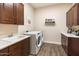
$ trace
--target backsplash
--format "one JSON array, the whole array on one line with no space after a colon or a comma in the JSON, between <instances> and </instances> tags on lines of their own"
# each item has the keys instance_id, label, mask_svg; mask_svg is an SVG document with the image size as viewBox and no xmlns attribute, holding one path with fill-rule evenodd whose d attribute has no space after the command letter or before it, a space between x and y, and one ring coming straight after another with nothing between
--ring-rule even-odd
<instances>
[{"instance_id":1,"label":"backsplash","mask_svg":"<svg viewBox=\"0 0 79 59\"><path fill-rule=\"evenodd\" d=\"M0 37L2 37L8 35L12 33L14 34L18 32L18 25L6 24L0 24Z\"/></svg>"},{"instance_id":2,"label":"backsplash","mask_svg":"<svg viewBox=\"0 0 79 59\"><path fill-rule=\"evenodd\" d=\"M77 26L72 26L72 28L74 31L79 30L79 25Z\"/></svg>"}]
</instances>

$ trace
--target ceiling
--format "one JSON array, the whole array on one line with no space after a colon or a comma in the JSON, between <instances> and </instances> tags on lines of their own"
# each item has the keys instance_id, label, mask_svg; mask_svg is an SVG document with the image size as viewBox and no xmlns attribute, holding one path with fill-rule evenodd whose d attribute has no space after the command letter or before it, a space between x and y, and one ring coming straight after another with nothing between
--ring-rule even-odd
<instances>
[{"instance_id":1,"label":"ceiling","mask_svg":"<svg viewBox=\"0 0 79 59\"><path fill-rule=\"evenodd\" d=\"M35 8L44 7L51 5L56 5L58 3L30 3L31 6Z\"/></svg>"}]
</instances>

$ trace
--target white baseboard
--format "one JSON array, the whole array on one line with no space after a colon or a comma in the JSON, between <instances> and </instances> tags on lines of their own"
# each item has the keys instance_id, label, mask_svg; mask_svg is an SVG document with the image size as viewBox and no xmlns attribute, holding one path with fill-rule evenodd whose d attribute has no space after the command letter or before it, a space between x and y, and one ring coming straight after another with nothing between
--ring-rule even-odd
<instances>
[{"instance_id":1,"label":"white baseboard","mask_svg":"<svg viewBox=\"0 0 79 59\"><path fill-rule=\"evenodd\" d=\"M61 42L56 42L44 41L44 43L48 43L55 44L61 45Z\"/></svg>"}]
</instances>

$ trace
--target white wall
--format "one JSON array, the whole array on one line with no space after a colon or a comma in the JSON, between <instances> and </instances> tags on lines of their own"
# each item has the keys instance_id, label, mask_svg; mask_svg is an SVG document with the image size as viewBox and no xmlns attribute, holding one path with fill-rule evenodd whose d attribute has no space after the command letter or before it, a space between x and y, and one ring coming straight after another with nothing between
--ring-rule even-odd
<instances>
[{"instance_id":1,"label":"white wall","mask_svg":"<svg viewBox=\"0 0 79 59\"><path fill-rule=\"evenodd\" d=\"M24 25L19 25L18 28L18 33L21 34L27 30L33 30L33 25L34 27L33 23L34 17L34 10L30 4L26 3L24 5ZM31 24L28 24L28 20L32 21L31 22Z\"/></svg>"},{"instance_id":2,"label":"white wall","mask_svg":"<svg viewBox=\"0 0 79 59\"><path fill-rule=\"evenodd\" d=\"M34 27L35 25L34 29L36 30L40 30L43 31L44 37L44 41L50 43L55 43L60 44L61 42L61 33L62 31L66 31L67 30L66 23L66 13L68 10L72 5L73 4L62 4L62 3L57 5L40 8L37 8L35 11L35 23ZM45 26L45 22L44 24L45 20L45 18L55 18L56 24L55 26Z\"/></svg>"}]
</instances>

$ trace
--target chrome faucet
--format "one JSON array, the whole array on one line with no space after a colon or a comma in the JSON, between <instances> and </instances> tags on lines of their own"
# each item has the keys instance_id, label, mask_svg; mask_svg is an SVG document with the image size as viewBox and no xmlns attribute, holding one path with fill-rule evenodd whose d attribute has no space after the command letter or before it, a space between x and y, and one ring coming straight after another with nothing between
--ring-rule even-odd
<instances>
[{"instance_id":1,"label":"chrome faucet","mask_svg":"<svg viewBox=\"0 0 79 59\"><path fill-rule=\"evenodd\" d=\"M8 37L12 37L13 35L13 33L12 33L8 35Z\"/></svg>"}]
</instances>

